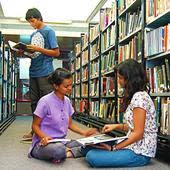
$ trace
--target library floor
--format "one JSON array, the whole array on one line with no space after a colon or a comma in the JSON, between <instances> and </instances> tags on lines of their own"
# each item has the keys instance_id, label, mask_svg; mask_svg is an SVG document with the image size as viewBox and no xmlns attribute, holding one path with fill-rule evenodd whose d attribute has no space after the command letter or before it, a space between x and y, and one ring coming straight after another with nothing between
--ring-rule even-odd
<instances>
[{"instance_id":1,"label":"library floor","mask_svg":"<svg viewBox=\"0 0 170 170\"><path fill-rule=\"evenodd\" d=\"M30 146L30 144L26 144L20 143L20 140L23 135L24 134L30 130L31 122L32 119L31 116L17 116L15 121L10 125L0 137L0 170L44 170L55 169L80 170L93 169L95 170L95 168L90 168L88 164L86 162L84 158L74 159L73 158L69 159L62 163L57 165L47 162L34 159L33 158L31 159L27 157L28 150ZM133 170L131 169L140 170L168 170L170 169L170 165L167 164L163 162L153 159L150 165L144 167L134 168L107 168L107 169L128 170ZM74 139L80 137L80 136L72 132L69 132L68 137L70 137ZM85 128L87 128L83 125L79 124L80 127ZM101 169L102 170L105 168Z\"/></svg>"}]
</instances>

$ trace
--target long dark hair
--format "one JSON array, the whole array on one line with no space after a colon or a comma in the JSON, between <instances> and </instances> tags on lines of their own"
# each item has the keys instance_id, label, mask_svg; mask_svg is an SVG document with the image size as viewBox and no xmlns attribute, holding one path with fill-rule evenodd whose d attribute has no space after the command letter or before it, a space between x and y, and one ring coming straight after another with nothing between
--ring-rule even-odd
<instances>
[{"instance_id":1,"label":"long dark hair","mask_svg":"<svg viewBox=\"0 0 170 170\"><path fill-rule=\"evenodd\" d=\"M54 85L59 85L64 81L62 80L67 79L72 78L72 76L70 71L64 68L57 68L48 78L49 83L52 85L56 84Z\"/></svg>"},{"instance_id":2,"label":"long dark hair","mask_svg":"<svg viewBox=\"0 0 170 170\"><path fill-rule=\"evenodd\" d=\"M119 74L124 77L125 81L125 85L124 90L122 106L122 111L125 111L132 98L134 94L135 93L139 91L148 91L149 89L148 87L146 73L143 67L143 65L132 59L127 59L119 64L115 67L115 71Z\"/></svg>"}]
</instances>

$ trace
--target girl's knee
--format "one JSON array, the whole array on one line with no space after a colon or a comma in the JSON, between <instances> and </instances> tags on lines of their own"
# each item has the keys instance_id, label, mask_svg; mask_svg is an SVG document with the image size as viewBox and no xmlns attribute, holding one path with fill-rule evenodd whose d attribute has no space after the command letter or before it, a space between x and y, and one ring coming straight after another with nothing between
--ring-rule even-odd
<instances>
[{"instance_id":1,"label":"girl's knee","mask_svg":"<svg viewBox=\"0 0 170 170\"><path fill-rule=\"evenodd\" d=\"M62 146L58 147L56 147L53 151L53 159L58 160L62 160L66 158L66 147Z\"/></svg>"},{"instance_id":2,"label":"girl's knee","mask_svg":"<svg viewBox=\"0 0 170 170\"><path fill-rule=\"evenodd\" d=\"M66 149L64 145L62 144L57 144L59 145L55 144L49 144L47 147L46 151L48 154L50 159L55 160L62 160L66 158Z\"/></svg>"},{"instance_id":3,"label":"girl's knee","mask_svg":"<svg viewBox=\"0 0 170 170\"><path fill-rule=\"evenodd\" d=\"M93 153L93 151L89 151L86 155L86 159L88 163L89 163L91 167L97 167L96 162L96 154Z\"/></svg>"}]
</instances>

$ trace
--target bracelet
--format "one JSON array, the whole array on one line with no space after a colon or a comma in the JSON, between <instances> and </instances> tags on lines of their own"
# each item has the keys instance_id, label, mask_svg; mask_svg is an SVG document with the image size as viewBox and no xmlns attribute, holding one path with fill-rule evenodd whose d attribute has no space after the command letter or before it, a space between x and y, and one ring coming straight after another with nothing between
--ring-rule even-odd
<instances>
[{"instance_id":1,"label":"bracelet","mask_svg":"<svg viewBox=\"0 0 170 170\"><path fill-rule=\"evenodd\" d=\"M115 151L116 149L116 145L111 145L111 151Z\"/></svg>"}]
</instances>

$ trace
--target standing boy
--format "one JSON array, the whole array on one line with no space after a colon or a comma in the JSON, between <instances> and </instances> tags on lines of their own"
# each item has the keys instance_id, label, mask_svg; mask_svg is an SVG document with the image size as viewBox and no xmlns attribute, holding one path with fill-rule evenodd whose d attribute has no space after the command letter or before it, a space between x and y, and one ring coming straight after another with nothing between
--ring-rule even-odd
<instances>
[{"instance_id":1,"label":"standing boy","mask_svg":"<svg viewBox=\"0 0 170 170\"><path fill-rule=\"evenodd\" d=\"M38 100L43 96L47 94L52 91L52 86L48 83L47 78L54 70L53 67L53 57L58 57L60 54L59 48L55 32L52 28L46 25L43 21L43 19L39 10L35 8L28 9L28 10L25 18L36 31L32 33L30 41L30 45L27 45L27 48L33 52L34 52L31 61L30 70L29 68L30 80L30 93L31 105L32 113L33 113L37 105ZM25 135L24 134L24 138L28 138L32 137L32 130L29 134Z\"/></svg>"}]
</instances>

